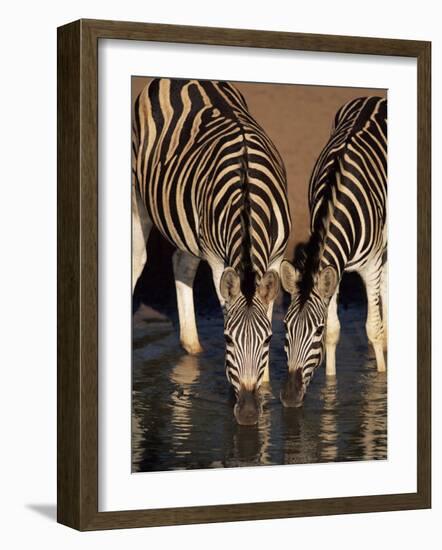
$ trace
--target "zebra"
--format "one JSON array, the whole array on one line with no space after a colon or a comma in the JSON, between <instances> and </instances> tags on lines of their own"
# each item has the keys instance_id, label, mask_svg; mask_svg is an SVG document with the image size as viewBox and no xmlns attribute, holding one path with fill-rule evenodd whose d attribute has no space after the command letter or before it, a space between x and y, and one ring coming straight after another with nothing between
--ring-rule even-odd
<instances>
[{"instance_id":1,"label":"zebra","mask_svg":"<svg viewBox=\"0 0 442 550\"><path fill-rule=\"evenodd\" d=\"M224 315L225 357L226 374L236 396L234 415L239 424L256 425L262 407L258 389L262 382L268 380L269 345L272 333L271 323L273 303L280 289L279 268L284 255L291 226L284 164L275 146L265 132L250 114L244 97L232 84L225 82L156 78L141 91L135 102L133 132L132 226L133 230L133 290L147 260L146 245L150 230L154 225L176 248L172 261L176 287L181 346L191 355L202 351L197 331L193 299L193 282L200 261L205 260L211 268L214 285Z\"/></svg>"},{"instance_id":2,"label":"zebra","mask_svg":"<svg viewBox=\"0 0 442 550\"><path fill-rule=\"evenodd\" d=\"M384 372L387 329L387 100L379 97L361 97L348 102L339 109L335 116L330 138L316 161L309 183L310 239L296 248L294 266L286 260L280 265L281 285L291 296L291 302L284 320L286 329L285 347L288 363L288 377L280 393L283 406L301 406L308 386L316 368L321 364L325 346L326 358L326 376L336 376L335 352L340 333L337 305L339 285L344 271L357 271L365 283L368 306L366 325L367 336L374 349L378 372Z\"/></svg>"}]
</instances>

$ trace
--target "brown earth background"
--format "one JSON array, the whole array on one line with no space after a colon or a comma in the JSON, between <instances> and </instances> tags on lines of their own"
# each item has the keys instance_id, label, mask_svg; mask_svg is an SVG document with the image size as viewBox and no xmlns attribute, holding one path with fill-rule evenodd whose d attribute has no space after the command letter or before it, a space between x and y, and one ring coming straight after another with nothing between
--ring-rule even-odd
<instances>
[{"instance_id":1,"label":"brown earth background","mask_svg":"<svg viewBox=\"0 0 442 550\"><path fill-rule=\"evenodd\" d=\"M285 257L292 258L295 245L300 241L307 240L309 233L308 186L311 172L317 158L329 137L333 118L339 107L349 100L362 96L374 95L387 97L387 90L343 87L331 87L285 84L232 82L245 97L250 112L270 137L281 154L287 171L288 191L292 222L292 229ZM142 89L152 79L144 77L132 77L132 105Z\"/></svg>"}]
</instances>

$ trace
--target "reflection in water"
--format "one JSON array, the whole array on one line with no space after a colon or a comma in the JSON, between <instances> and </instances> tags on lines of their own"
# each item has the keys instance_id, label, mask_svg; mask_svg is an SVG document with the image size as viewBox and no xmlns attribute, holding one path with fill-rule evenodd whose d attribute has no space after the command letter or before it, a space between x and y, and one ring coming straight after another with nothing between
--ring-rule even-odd
<instances>
[{"instance_id":1,"label":"reflection in water","mask_svg":"<svg viewBox=\"0 0 442 550\"><path fill-rule=\"evenodd\" d=\"M222 318L205 319L200 325L200 336L206 352L195 357L183 353L179 345L176 329L168 322L140 323L134 328L132 424L132 467L134 472L163 470L344 461L368 459L385 459L387 455L387 376L377 373L374 359L369 357L361 312L354 307L341 312L341 341L337 351L338 379L325 378L322 367L318 370L301 409L284 409L279 400L280 383L285 376L285 360L283 346L282 311L274 311L274 334L271 347L271 385L262 388L263 412L257 427L238 426L233 417L234 398L225 376Z\"/></svg>"},{"instance_id":2,"label":"reflection in water","mask_svg":"<svg viewBox=\"0 0 442 550\"><path fill-rule=\"evenodd\" d=\"M387 450L386 425L386 407L384 401L384 395L386 384L386 377L385 373L381 373L376 376L371 376L372 380L366 384L362 395L363 401L362 407L360 429L361 433L360 440L364 455L368 459L376 459L380 449L386 456Z\"/></svg>"},{"instance_id":3,"label":"reflection in water","mask_svg":"<svg viewBox=\"0 0 442 550\"><path fill-rule=\"evenodd\" d=\"M172 442L173 446L171 452L178 456L189 454L186 443L191 434L192 426L192 386L197 383L199 376L199 366L197 357L188 355L184 355L178 359L177 363L172 369L170 375L170 380L175 386L175 390L171 395L171 420L171 428L176 435Z\"/></svg>"},{"instance_id":4,"label":"reflection in water","mask_svg":"<svg viewBox=\"0 0 442 550\"><path fill-rule=\"evenodd\" d=\"M303 408L293 409L286 409L281 406L282 422L284 429L282 440L284 450L283 459L283 463L288 464L294 464L305 461L302 459L303 453L303 443L304 427L303 422L304 410Z\"/></svg>"},{"instance_id":5,"label":"reflection in water","mask_svg":"<svg viewBox=\"0 0 442 550\"><path fill-rule=\"evenodd\" d=\"M335 377L325 377L325 383L321 391L321 395L323 406L320 423L320 461L327 462L336 460L338 455L338 431L336 413L338 408L337 397L337 382Z\"/></svg>"}]
</instances>

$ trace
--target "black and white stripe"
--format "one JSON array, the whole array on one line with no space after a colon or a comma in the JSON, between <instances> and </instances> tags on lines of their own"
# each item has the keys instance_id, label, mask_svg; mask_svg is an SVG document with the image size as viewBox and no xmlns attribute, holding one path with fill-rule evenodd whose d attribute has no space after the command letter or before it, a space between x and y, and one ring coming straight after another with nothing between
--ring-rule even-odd
<instances>
[{"instance_id":1,"label":"black and white stripe","mask_svg":"<svg viewBox=\"0 0 442 550\"><path fill-rule=\"evenodd\" d=\"M378 370L384 370L385 366L382 348L385 346L386 324L386 285L382 285L382 278L386 276L387 222L387 100L379 97L363 97L351 101L340 108L335 117L331 136L318 158L312 173L309 190L309 203L311 218L311 236L307 243L298 247L295 256L295 267L285 261L281 267L282 285L293 297L285 319L287 339L286 343L289 369L291 380L281 398L288 404L300 405L315 368L322 362L324 343L327 348L326 374L335 375L335 349L339 336L339 321L337 317L337 300L339 284L343 271L358 271L366 284L368 302L367 333L376 353Z\"/></svg>"},{"instance_id":2,"label":"black and white stripe","mask_svg":"<svg viewBox=\"0 0 442 550\"><path fill-rule=\"evenodd\" d=\"M146 224L138 222L144 216L178 249L178 258L174 264L176 281L185 282L182 301L177 282L178 304L187 315L180 316L182 344L190 351L200 348L194 322L189 321L189 292L199 259L205 260L211 265L216 290L225 313L226 357L227 374L238 395L242 391L255 392L260 385L268 359L268 344L271 333L271 310L279 282L278 273L290 230L290 222L284 165L273 143L250 114L244 98L234 86L225 82L165 79L154 79L140 94L135 104L133 139L133 189L135 208L139 213L134 233L146 234ZM139 267L134 269L134 280L140 272Z\"/></svg>"},{"instance_id":3,"label":"black and white stripe","mask_svg":"<svg viewBox=\"0 0 442 550\"><path fill-rule=\"evenodd\" d=\"M269 354L269 345L272 333L270 320L267 315L267 307L259 298L255 299L252 308L244 296L239 296L227 319L225 334L226 344L226 369L227 375L234 387L240 389L241 386L253 390L255 385L260 386ZM257 379L255 380L255 368L257 372ZM244 311L248 311L248 315L244 315ZM256 346L256 340L260 345Z\"/></svg>"}]
</instances>

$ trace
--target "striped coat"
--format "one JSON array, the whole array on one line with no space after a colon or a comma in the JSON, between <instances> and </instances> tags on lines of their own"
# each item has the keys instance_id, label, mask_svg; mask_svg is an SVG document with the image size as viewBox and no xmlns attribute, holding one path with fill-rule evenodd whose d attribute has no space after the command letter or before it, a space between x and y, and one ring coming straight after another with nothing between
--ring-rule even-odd
<instances>
[{"instance_id":1,"label":"striped coat","mask_svg":"<svg viewBox=\"0 0 442 550\"><path fill-rule=\"evenodd\" d=\"M252 265L259 279L284 253L290 226L284 165L274 145L249 113L244 98L230 83L222 82L155 79L138 96L135 107L134 151L136 155L135 180L151 219L164 236L177 247L205 260L216 258L237 270L243 269L244 257L250 253ZM249 253L244 247L250 247Z\"/></svg>"},{"instance_id":2,"label":"striped coat","mask_svg":"<svg viewBox=\"0 0 442 550\"><path fill-rule=\"evenodd\" d=\"M375 97L355 99L341 107L335 117L331 137L319 156L312 173L309 189L309 204L311 216L311 234L324 232L324 220L328 223L327 234L322 244L321 266L332 265L337 268L339 276L344 270L352 270L362 267L375 252L386 247L387 184L387 99ZM334 213L329 217L323 215L331 204Z\"/></svg>"}]
</instances>

